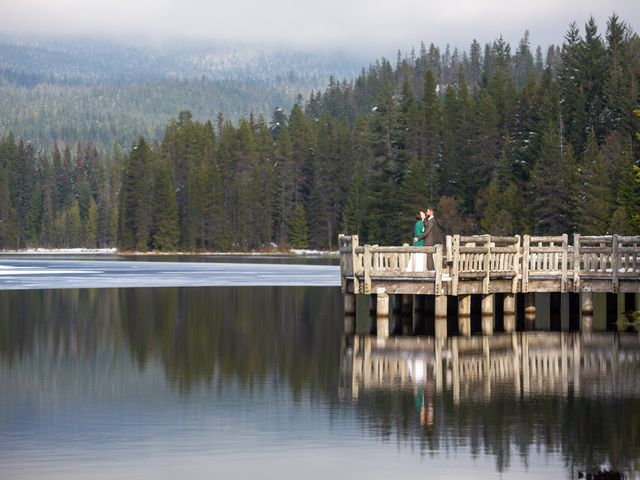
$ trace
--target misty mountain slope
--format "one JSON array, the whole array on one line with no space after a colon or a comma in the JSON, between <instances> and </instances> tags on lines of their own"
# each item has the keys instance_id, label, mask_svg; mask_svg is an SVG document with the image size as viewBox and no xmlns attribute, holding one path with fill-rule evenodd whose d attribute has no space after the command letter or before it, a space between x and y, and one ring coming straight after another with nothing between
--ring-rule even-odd
<instances>
[{"instance_id":1,"label":"misty mountain slope","mask_svg":"<svg viewBox=\"0 0 640 480\"><path fill-rule=\"evenodd\" d=\"M17 137L29 139L38 148L49 148L55 140L74 144L77 140L95 142L102 149L110 149L114 142L127 147L141 135L151 139L159 137L168 120L183 110L190 110L195 118L203 120L214 118L220 113L227 119L234 121L253 112L268 118L277 106L289 109L299 94L306 98L311 91L325 88L330 77L347 78L354 76L363 61L346 57L281 50L277 51L248 47L239 48L188 41L158 44L127 45L104 41L83 39L65 40L8 40L0 41L0 136L12 131Z\"/></svg>"}]
</instances>

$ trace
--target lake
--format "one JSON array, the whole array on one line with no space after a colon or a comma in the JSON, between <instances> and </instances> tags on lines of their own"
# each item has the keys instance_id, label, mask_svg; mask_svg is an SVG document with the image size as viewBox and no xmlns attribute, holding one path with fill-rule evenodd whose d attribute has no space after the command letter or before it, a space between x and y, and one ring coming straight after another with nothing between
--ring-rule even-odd
<instances>
[{"instance_id":1,"label":"lake","mask_svg":"<svg viewBox=\"0 0 640 480\"><path fill-rule=\"evenodd\" d=\"M638 334L531 332L497 336L488 343L476 335L472 346L452 338L437 348L432 337L377 339L365 334L343 337L343 300L338 286L268 286L260 285L174 288L29 289L0 291L0 479L213 478L490 478L578 478L578 472L612 468L636 479L640 474L640 348Z\"/></svg>"}]
</instances>

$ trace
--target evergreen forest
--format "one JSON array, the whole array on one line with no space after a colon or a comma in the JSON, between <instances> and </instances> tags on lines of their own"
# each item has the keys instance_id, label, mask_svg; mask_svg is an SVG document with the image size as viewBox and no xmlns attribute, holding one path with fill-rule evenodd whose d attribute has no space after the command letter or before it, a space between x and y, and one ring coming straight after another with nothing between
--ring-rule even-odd
<instances>
[{"instance_id":1,"label":"evergreen forest","mask_svg":"<svg viewBox=\"0 0 640 480\"><path fill-rule=\"evenodd\" d=\"M285 248L335 249L339 232L358 234L366 243L401 244L410 240L415 213L433 205L444 233L640 234L640 109L640 37L614 13L601 30L592 17L583 27L571 23L560 46L532 49L527 32L516 47L499 38L483 47L475 40L466 52L422 45L418 52L399 53L395 62L382 58L351 81L331 79L327 87L297 101L289 111L278 107L268 119L254 114L232 123L221 115L202 123L186 110L169 122L159 140L140 136L126 152L117 146L105 154L94 143L56 144L49 153L37 150L28 139L7 135L0 142L0 248L55 247L117 247L123 251L234 250Z\"/></svg>"}]
</instances>

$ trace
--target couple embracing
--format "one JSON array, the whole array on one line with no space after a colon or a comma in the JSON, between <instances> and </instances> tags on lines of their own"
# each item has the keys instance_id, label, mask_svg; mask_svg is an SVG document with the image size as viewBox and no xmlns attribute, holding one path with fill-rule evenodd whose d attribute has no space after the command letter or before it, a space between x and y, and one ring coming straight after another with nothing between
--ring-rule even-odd
<instances>
[{"instance_id":1,"label":"couple embracing","mask_svg":"<svg viewBox=\"0 0 640 480\"><path fill-rule=\"evenodd\" d=\"M439 230L435 217L434 208L428 207L425 212L421 211L416 214L416 222L414 228L413 242L411 246L432 246L437 243ZM433 255L422 253L415 253L410 256L407 271L412 272L419 272L427 270L434 270Z\"/></svg>"},{"instance_id":2,"label":"couple embracing","mask_svg":"<svg viewBox=\"0 0 640 480\"><path fill-rule=\"evenodd\" d=\"M437 231L438 229L433 208L426 208L426 212L421 211L416 214L416 223L414 229L414 234L412 246L432 246L436 244Z\"/></svg>"}]
</instances>

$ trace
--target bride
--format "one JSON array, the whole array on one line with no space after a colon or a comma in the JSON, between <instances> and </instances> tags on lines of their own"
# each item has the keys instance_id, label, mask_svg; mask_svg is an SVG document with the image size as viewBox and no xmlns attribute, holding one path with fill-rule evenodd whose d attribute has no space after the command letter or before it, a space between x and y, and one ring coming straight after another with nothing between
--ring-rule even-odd
<instances>
[{"instance_id":1,"label":"bride","mask_svg":"<svg viewBox=\"0 0 640 480\"><path fill-rule=\"evenodd\" d=\"M412 247L413 246L423 247L425 243L424 239L420 240L418 239L424 233L425 229L424 221L426 217L426 215L422 210L416 214L416 222L414 227ZM426 253L415 253L410 255L407 268L407 272L421 272L425 271L426 263Z\"/></svg>"}]
</instances>

